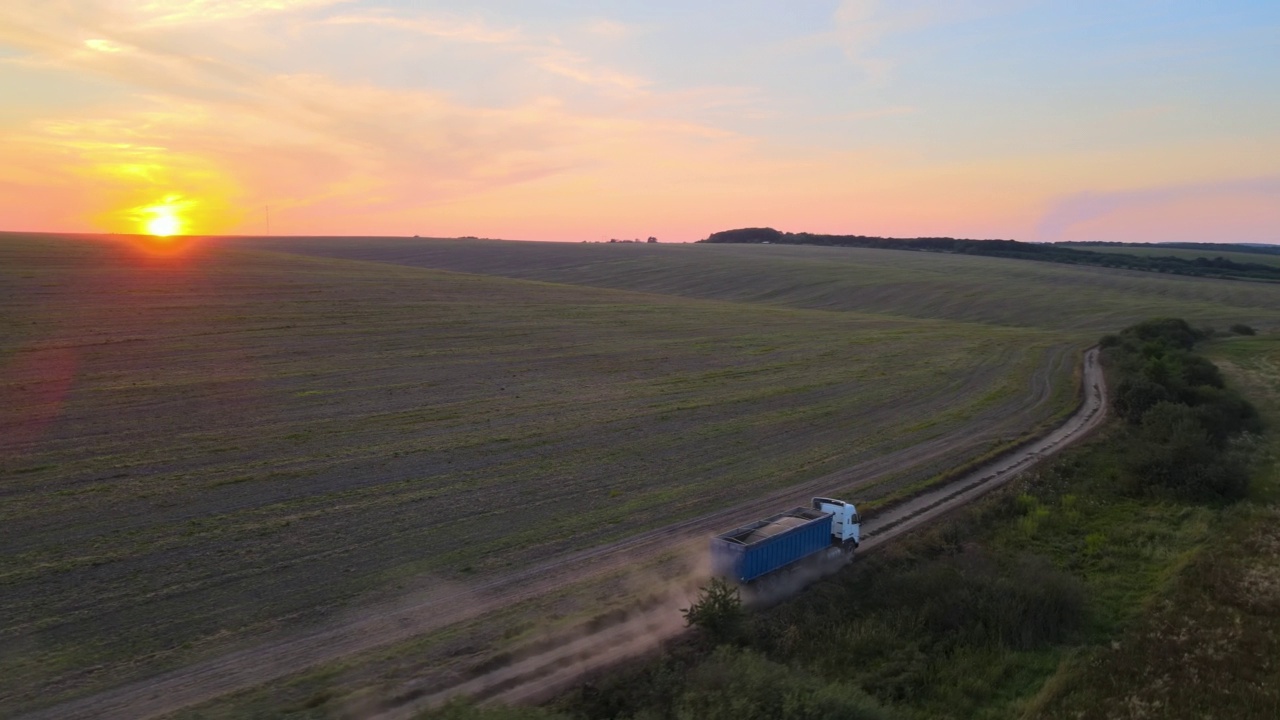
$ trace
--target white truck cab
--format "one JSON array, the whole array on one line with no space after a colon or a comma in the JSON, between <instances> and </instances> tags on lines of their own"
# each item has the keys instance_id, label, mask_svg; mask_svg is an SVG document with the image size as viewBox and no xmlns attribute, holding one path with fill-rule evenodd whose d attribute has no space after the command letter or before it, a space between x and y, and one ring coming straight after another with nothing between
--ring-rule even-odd
<instances>
[{"instance_id":1,"label":"white truck cab","mask_svg":"<svg viewBox=\"0 0 1280 720\"><path fill-rule=\"evenodd\" d=\"M812 508L833 514L832 531L833 538L842 544L856 547L860 541L860 517L854 504L835 499L817 497L812 499Z\"/></svg>"}]
</instances>

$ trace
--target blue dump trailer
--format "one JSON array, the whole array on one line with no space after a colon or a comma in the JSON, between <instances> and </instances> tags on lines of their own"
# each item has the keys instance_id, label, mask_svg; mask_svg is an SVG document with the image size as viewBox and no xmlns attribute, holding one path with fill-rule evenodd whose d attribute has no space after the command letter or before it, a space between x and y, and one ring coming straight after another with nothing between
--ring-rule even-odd
<instances>
[{"instance_id":1,"label":"blue dump trailer","mask_svg":"<svg viewBox=\"0 0 1280 720\"><path fill-rule=\"evenodd\" d=\"M860 518L852 504L826 498L814 498L812 508L798 507L716 536L711 542L711 561L713 574L747 584L763 576L794 565L831 548L850 554L859 542Z\"/></svg>"}]
</instances>

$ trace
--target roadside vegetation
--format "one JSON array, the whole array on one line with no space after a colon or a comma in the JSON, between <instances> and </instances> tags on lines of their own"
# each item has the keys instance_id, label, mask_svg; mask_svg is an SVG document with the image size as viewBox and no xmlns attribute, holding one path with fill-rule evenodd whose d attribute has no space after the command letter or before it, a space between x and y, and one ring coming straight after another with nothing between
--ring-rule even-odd
<instances>
[{"instance_id":1,"label":"roadside vegetation","mask_svg":"<svg viewBox=\"0 0 1280 720\"><path fill-rule=\"evenodd\" d=\"M1258 411L1235 390L1227 388L1222 373L1209 359L1191 350L1209 334L1195 329L1181 319L1146 322L1102 339L1101 346L1114 383L1113 410L1127 424L1122 440L1129 450L1123 463L1128 490L1145 497L1214 501L1238 500L1246 495L1249 481L1248 451L1262 427Z\"/></svg>"},{"instance_id":2,"label":"roadside vegetation","mask_svg":"<svg viewBox=\"0 0 1280 720\"><path fill-rule=\"evenodd\" d=\"M567 720L618 718L817 718L1204 717L1273 718L1280 705L1275 659L1280 656L1280 516L1274 434L1258 434L1280 418L1280 340L1274 336L1217 339L1178 319L1139 323L1105 340L1104 363L1112 381L1114 418L1098 435L928 530L857 559L854 565L774 609L742 616L723 588L712 585L686 616L699 633L655 659L617 670L540 711ZM487 718L490 711L456 704L445 717ZM1223 372L1205 353L1223 360Z\"/></svg>"},{"instance_id":3,"label":"roadside vegetation","mask_svg":"<svg viewBox=\"0 0 1280 720\"><path fill-rule=\"evenodd\" d=\"M1280 365L1280 336L1268 335L1212 342L1205 351L1223 370L1229 384L1247 395L1258 408L1267 432L1255 440L1251 480L1245 499L1222 507L1215 515L1209 537L1170 580L1165 591L1150 600L1140 618L1110 642L1081 653L1064 663L1032 705L1040 716L1065 719L1084 717L1159 718L1280 718L1280 521Z\"/></svg>"}]
</instances>

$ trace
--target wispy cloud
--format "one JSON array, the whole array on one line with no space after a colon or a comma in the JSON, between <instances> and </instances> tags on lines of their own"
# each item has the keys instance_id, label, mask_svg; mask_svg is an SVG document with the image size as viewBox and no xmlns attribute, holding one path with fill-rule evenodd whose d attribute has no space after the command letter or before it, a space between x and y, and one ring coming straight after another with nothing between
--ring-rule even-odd
<instances>
[{"instance_id":1,"label":"wispy cloud","mask_svg":"<svg viewBox=\"0 0 1280 720\"><path fill-rule=\"evenodd\" d=\"M109 53L117 53L126 51L128 47L116 42L109 40L97 38L92 38L84 41L85 46L95 51Z\"/></svg>"},{"instance_id":2,"label":"wispy cloud","mask_svg":"<svg viewBox=\"0 0 1280 720\"><path fill-rule=\"evenodd\" d=\"M917 107L902 105L895 105L851 112L838 115L833 119L848 121L860 121L914 115L920 111Z\"/></svg>"},{"instance_id":3,"label":"wispy cloud","mask_svg":"<svg viewBox=\"0 0 1280 720\"><path fill-rule=\"evenodd\" d=\"M422 14L410 16L396 16L383 13L344 14L327 20L326 25L363 25L395 29L441 40L495 46L498 50L520 57L523 62L544 72L610 93L631 96L641 93L652 83L646 78L605 66L597 60L567 47L561 38L554 36L537 36L517 27L495 27L481 18ZM588 32L606 35L615 39L626 35L626 26L609 21L594 21L587 26Z\"/></svg>"},{"instance_id":4,"label":"wispy cloud","mask_svg":"<svg viewBox=\"0 0 1280 720\"><path fill-rule=\"evenodd\" d=\"M593 172L632 172L640 162L688 163L742 146L734 133L678 118L680 109L709 102L706 92L653 93L647 79L610 67L555 37L496 23L479 15L419 14L404 16L374 11L315 16L289 26L298 34L330 27L366 27L385 32L405 32L447 44L465 44L499 61L515 84L531 70L569 81L558 95L552 82L533 92L513 93L503 104L469 104L444 91L421 87L393 87L313 73L272 73L227 42L283 13L337 4L315 0L291 2L155 2L126 7L111 0L85 0L82 14L28 0L17 0L19 22L0 27L0 39L50 68L109 79L133 91L108 105L51 116L22 129L0 127L0 146L11 148L0 181L25 182L40 175L68 188L88 182L96 187L92 202L81 210L112 230L128 229L125 208L137 208L176 193L199 203L198 231L226 230L239 219L230 207L324 208L325 214L390 213L408 207L432 207L518 185ZM598 31L616 36L623 27L599 24ZM190 31L177 25L205 23Z\"/></svg>"},{"instance_id":5,"label":"wispy cloud","mask_svg":"<svg viewBox=\"0 0 1280 720\"><path fill-rule=\"evenodd\" d=\"M123 10L132 7L145 23L157 25L182 25L223 22L267 14L274 14L314 9L351 1L347 0L149 0L139 3L117 3L116 8Z\"/></svg>"},{"instance_id":6,"label":"wispy cloud","mask_svg":"<svg viewBox=\"0 0 1280 720\"><path fill-rule=\"evenodd\" d=\"M885 79L891 66L890 60L872 55L878 43L894 24L882 14L879 0L842 0L833 17L834 37L848 59L863 70L871 80L880 81Z\"/></svg>"},{"instance_id":7,"label":"wispy cloud","mask_svg":"<svg viewBox=\"0 0 1280 720\"><path fill-rule=\"evenodd\" d=\"M878 83L886 82L900 59L883 49L884 42L893 36L933 26L957 22L1000 12L1019 4L1022 0L895 0L889 3L878 0L841 0L832 17L832 30L826 38L840 47L849 61L861 69L869 80Z\"/></svg>"},{"instance_id":8,"label":"wispy cloud","mask_svg":"<svg viewBox=\"0 0 1280 720\"><path fill-rule=\"evenodd\" d=\"M472 43L493 44L525 43L523 32L515 28L496 28L482 20L449 16L434 16L418 15L411 17L394 16L383 13L366 13L362 14L346 14L325 19L323 23L329 25L367 26L388 28L441 39Z\"/></svg>"},{"instance_id":9,"label":"wispy cloud","mask_svg":"<svg viewBox=\"0 0 1280 720\"><path fill-rule=\"evenodd\" d=\"M80 20L74 32L61 32L67 19L34 12L27 19L37 32L14 33L23 48L53 67L107 77L136 89L129 101L95 109L91 115L55 116L18 131L0 129L0 145L22 149L6 156L11 179L42 167L72 186L74 178L90 179L100 188L90 214L119 230L120 207L136 207L174 193L199 200L210 212L202 229L225 229L235 214L214 221L211 210L241 203L354 210L407 205L427 206L618 161L621 147L676 149L695 143L732 141L732 135L693 123L652 118L630 118L574 106L552 96L535 96L496 107L467 105L440 91L337 80L318 74L272 74L225 52L218 55L191 53L160 29L113 33L120 19L105 12L88 24ZM407 31L452 42L479 44L515 56L515 61L607 95L642 96L645 81L605 67L548 39L462 17L341 16L324 22L329 25L363 25Z\"/></svg>"},{"instance_id":10,"label":"wispy cloud","mask_svg":"<svg viewBox=\"0 0 1280 720\"><path fill-rule=\"evenodd\" d=\"M633 34L634 28L623 23L603 18L598 18L583 23L582 27L585 32L598 37L614 40L625 38Z\"/></svg>"}]
</instances>

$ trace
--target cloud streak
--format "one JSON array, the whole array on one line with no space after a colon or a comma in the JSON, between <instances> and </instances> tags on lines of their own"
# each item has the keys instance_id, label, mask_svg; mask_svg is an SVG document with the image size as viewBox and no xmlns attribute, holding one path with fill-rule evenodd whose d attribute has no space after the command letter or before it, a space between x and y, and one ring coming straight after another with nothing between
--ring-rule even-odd
<instances>
[{"instance_id":1,"label":"cloud streak","mask_svg":"<svg viewBox=\"0 0 1280 720\"><path fill-rule=\"evenodd\" d=\"M338 15L325 21L328 25L366 26L388 28L439 40L492 46L499 51L518 57L541 71L610 93L631 96L642 94L651 83L645 78L604 66L596 60L566 47L560 38L554 36L539 38L517 27L496 28L480 19L419 14L409 17L387 15L383 13ZM622 24L598 21L588 26L587 32L607 35L615 39L625 36L627 30Z\"/></svg>"},{"instance_id":2,"label":"cloud streak","mask_svg":"<svg viewBox=\"0 0 1280 720\"><path fill-rule=\"evenodd\" d=\"M203 231L227 229L236 213L215 221L211 211L237 205L323 208L332 213L364 213L411 204L427 207L518 184L625 162L624 146L693 156L699 143L734 142L734 134L690 122L619 116L572 106L557 97L541 96L497 107L466 105L439 91L338 81L320 74L272 74L226 56L217 57L180 51L168 33L155 30L111 33L121 20L104 10L91 25L59 33L66 17L32 14L40 33L22 34L24 46L51 66L111 78L141 90L127 105L98 108L92 118L53 117L1 138L23 149L9 157L14 168L53 168L61 178L91 178L100 184L99 205L91 214L112 230L123 230L121 207L137 207L172 193L199 199L210 212L193 224ZM488 47L610 97L643 95L643 80L604 68L552 41L541 41L522 31L465 19L344 15L322 21L327 26L365 25ZM235 12L284 8L249 3ZM161 10L190 11L192 4L168 4Z\"/></svg>"},{"instance_id":3,"label":"cloud streak","mask_svg":"<svg viewBox=\"0 0 1280 720\"><path fill-rule=\"evenodd\" d=\"M157 26L165 26L218 23L271 14L280 14L315 9L350 1L346 0L151 0L141 3L116 3L116 7L122 10L133 9L146 23Z\"/></svg>"},{"instance_id":4,"label":"cloud streak","mask_svg":"<svg viewBox=\"0 0 1280 720\"><path fill-rule=\"evenodd\" d=\"M848 61L860 68L869 80L878 84L886 82L899 61L883 47L887 40L895 36L933 26L948 24L998 13L1015 4L1014 0L898 0L887 2L880 0L842 0L833 13L831 34L827 37L841 48Z\"/></svg>"}]
</instances>

